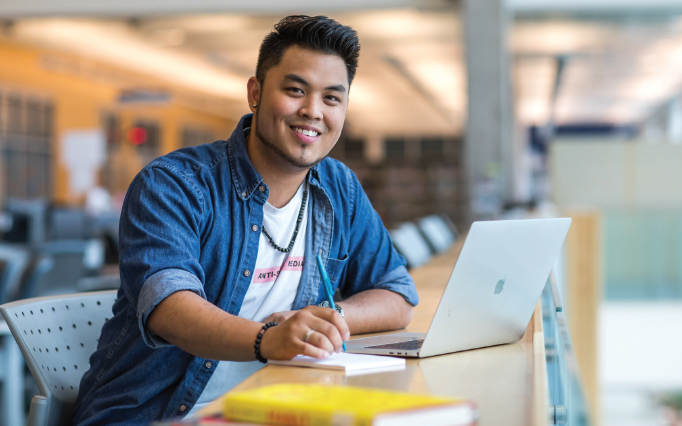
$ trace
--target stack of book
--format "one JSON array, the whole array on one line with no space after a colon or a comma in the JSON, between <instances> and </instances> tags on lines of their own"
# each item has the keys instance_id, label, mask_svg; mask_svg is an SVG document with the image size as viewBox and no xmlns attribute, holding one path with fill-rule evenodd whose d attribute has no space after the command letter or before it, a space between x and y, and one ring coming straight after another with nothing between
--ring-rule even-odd
<instances>
[{"instance_id":1,"label":"stack of book","mask_svg":"<svg viewBox=\"0 0 682 426\"><path fill-rule=\"evenodd\" d=\"M248 424L294 426L446 426L473 425L477 422L477 411L475 405L470 401L459 399L396 392L365 388L301 384L280 384L229 394L224 397L222 418L210 418L180 421L175 423L163 423L164 426L193 426L244 425Z\"/></svg>"}]
</instances>

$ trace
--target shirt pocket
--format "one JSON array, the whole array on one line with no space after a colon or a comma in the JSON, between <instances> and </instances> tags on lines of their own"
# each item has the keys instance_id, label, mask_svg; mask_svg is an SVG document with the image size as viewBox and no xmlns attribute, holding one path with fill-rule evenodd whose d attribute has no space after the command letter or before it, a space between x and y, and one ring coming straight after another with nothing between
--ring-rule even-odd
<instances>
[{"instance_id":1,"label":"shirt pocket","mask_svg":"<svg viewBox=\"0 0 682 426\"><path fill-rule=\"evenodd\" d=\"M348 259L348 254L344 254L341 259L337 259L331 258L328 259L326 269L333 288L336 289L339 284L339 280L343 275Z\"/></svg>"}]
</instances>

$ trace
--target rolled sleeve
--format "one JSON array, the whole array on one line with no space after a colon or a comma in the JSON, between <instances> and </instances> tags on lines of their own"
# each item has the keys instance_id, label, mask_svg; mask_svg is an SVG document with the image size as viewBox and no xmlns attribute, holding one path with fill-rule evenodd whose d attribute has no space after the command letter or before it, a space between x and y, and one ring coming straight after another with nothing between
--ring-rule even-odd
<instances>
[{"instance_id":1,"label":"rolled sleeve","mask_svg":"<svg viewBox=\"0 0 682 426\"><path fill-rule=\"evenodd\" d=\"M154 349L172 345L160 337L149 332L146 327L146 323L147 319L153 310L159 303L172 294L179 291L191 291L205 299L206 295L201 281L194 275L184 270L178 269L167 269L158 272L149 277L143 284L138 300L137 311L138 323L143 340L150 347Z\"/></svg>"},{"instance_id":2,"label":"rolled sleeve","mask_svg":"<svg viewBox=\"0 0 682 426\"><path fill-rule=\"evenodd\" d=\"M404 265L401 265L389 272L380 280L371 286L372 289L383 289L392 291L403 296L407 302L414 306L416 306L419 302L419 298L413 281L407 269Z\"/></svg>"},{"instance_id":3,"label":"rolled sleeve","mask_svg":"<svg viewBox=\"0 0 682 426\"><path fill-rule=\"evenodd\" d=\"M145 328L146 320L156 305L172 293L182 290L190 290L206 298L204 287L205 277L203 268L200 262L203 200L193 181L172 167L157 164L149 166L141 171L130 186L122 211L119 232L121 288L137 311L139 326L144 342L152 348L168 345L164 340L147 332Z\"/></svg>"}]
</instances>

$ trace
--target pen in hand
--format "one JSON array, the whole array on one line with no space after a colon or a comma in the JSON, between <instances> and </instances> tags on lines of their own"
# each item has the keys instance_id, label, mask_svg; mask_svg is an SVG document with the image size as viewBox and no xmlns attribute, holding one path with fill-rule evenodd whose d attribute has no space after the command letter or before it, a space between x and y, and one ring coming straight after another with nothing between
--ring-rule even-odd
<instances>
[{"instance_id":1,"label":"pen in hand","mask_svg":"<svg viewBox=\"0 0 682 426\"><path fill-rule=\"evenodd\" d=\"M321 274L323 284L327 298L332 309L336 309L336 307L333 298L333 293L331 283L329 277L325 268L319 255L316 256L318 266ZM344 341L343 344L343 351L346 352L346 346Z\"/></svg>"}]
</instances>

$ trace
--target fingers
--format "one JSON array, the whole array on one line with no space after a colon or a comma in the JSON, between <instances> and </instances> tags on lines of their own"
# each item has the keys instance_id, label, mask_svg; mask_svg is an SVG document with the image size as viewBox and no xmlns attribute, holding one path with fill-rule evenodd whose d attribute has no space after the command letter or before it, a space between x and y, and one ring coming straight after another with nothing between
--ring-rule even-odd
<instances>
[{"instance_id":1,"label":"fingers","mask_svg":"<svg viewBox=\"0 0 682 426\"><path fill-rule=\"evenodd\" d=\"M304 355L320 359L327 359L331 353L310 344L305 344L300 352Z\"/></svg>"},{"instance_id":2,"label":"fingers","mask_svg":"<svg viewBox=\"0 0 682 426\"><path fill-rule=\"evenodd\" d=\"M315 306L308 306L303 310L307 310L311 312L316 316L325 320L333 324L337 329L340 335L344 340L348 340L350 337L350 332L348 326L346 322L336 310L332 309Z\"/></svg>"},{"instance_id":3,"label":"fingers","mask_svg":"<svg viewBox=\"0 0 682 426\"><path fill-rule=\"evenodd\" d=\"M340 352L342 348L343 340L336 326L332 323L324 319L312 315L306 324L315 331L308 339L308 343L331 352Z\"/></svg>"}]
</instances>

